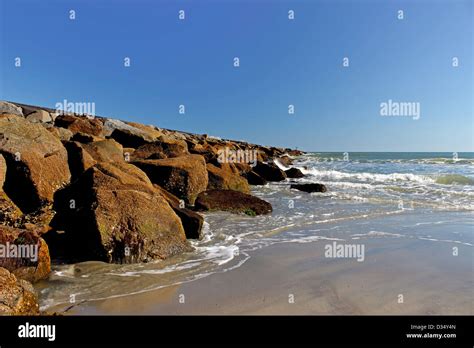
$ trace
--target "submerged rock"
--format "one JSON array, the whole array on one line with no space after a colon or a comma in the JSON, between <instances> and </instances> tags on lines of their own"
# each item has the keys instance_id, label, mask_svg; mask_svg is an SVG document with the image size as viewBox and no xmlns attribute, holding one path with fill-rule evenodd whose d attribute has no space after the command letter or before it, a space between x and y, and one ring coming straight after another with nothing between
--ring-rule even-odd
<instances>
[{"instance_id":1,"label":"submerged rock","mask_svg":"<svg viewBox=\"0 0 474 348\"><path fill-rule=\"evenodd\" d=\"M296 189L301 191L310 193L315 192L322 192L322 193L327 191L327 187L323 184L315 183L312 183L308 184L293 184L289 187L292 189Z\"/></svg>"},{"instance_id":2,"label":"submerged rock","mask_svg":"<svg viewBox=\"0 0 474 348\"><path fill-rule=\"evenodd\" d=\"M210 211L217 210L227 211L237 213L244 213L251 216L258 215L267 214L272 212L272 208L271 204L259 198L241 192L230 190L211 190L200 193L196 200L195 207L198 210Z\"/></svg>"}]
</instances>

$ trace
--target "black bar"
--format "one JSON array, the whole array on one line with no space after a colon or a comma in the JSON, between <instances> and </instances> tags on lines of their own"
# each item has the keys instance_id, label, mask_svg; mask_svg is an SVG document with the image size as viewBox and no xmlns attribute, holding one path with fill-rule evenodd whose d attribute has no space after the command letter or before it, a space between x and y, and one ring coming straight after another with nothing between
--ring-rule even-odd
<instances>
[{"instance_id":1,"label":"black bar","mask_svg":"<svg viewBox=\"0 0 474 348\"><path fill-rule=\"evenodd\" d=\"M0 317L0 347L5 348L17 345L64 345L73 344L124 345L137 346L147 344L163 346L190 345L227 345L232 344L283 345L287 346L324 344L328 345L375 344L433 346L443 345L451 347L458 346L473 347L473 316L39 316L37 317ZM46 338L22 338L18 336L19 326L27 324L34 325L55 325L55 339L52 343ZM424 335L429 334L455 334L456 338L408 338L406 334L420 334ZM426 326L421 332L419 326Z\"/></svg>"}]
</instances>

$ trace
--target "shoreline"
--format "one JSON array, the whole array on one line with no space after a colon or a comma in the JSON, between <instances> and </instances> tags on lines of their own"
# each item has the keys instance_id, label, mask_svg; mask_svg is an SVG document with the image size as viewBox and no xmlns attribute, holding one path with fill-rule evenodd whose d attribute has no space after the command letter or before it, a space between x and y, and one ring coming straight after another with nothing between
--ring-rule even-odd
<instances>
[{"instance_id":1,"label":"shoreline","mask_svg":"<svg viewBox=\"0 0 474 348\"><path fill-rule=\"evenodd\" d=\"M363 267L356 260L344 259L325 259L322 242L303 244L294 243L274 245L250 253L250 258L242 266L224 273L216 273L197 280L139 294L83 303L74 307L67 315L279 315L451 315L472 315L473 294L466 298L464 277L469 275L469 253L462 253L463 257L455 258L447 257L441 258L433 256L442 254L444 246L427 241L417 241L415 247L412 240L401 240L374 238L365 241L368 251ZM398 303L399 293L404 293L404 303Z\"/></svg>"}]
</instances>

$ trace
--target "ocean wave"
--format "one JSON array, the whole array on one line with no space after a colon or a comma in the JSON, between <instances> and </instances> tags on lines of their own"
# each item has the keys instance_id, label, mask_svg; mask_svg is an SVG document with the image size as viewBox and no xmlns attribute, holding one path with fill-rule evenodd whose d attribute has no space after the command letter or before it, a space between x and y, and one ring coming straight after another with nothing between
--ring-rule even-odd
<instances>
[{"instance_id":1,"label":"ocean wave","mask_svg":"<svg viewBox=\"0 0 474 348\"><path fill-rule=\"evenodd\" d=\"M456 174L447 174L449 175L444 175L437 177L435 182L438 184L449 185L455 184L462 185L474 185L474 179L462 175Z\"/></svg>"},{"instance_id":2,"label":"ocean wave","mask_svg":"<svg viewBox=\"0 0 474 348\"><path fill-rule=\"evenodd\" d=\"M388 182L398 182L405 181L421 183L435 183L434 179L428 176L408 173L394 173L390 174L370 173L365 172L355 173L350 173L333 170L325 170L313 168L310 169L300 168L304 174L309 174L318 179L330 181L347 180L354 180L366 182L377 182L381 183Z\"/></svg>"}]
</instances>

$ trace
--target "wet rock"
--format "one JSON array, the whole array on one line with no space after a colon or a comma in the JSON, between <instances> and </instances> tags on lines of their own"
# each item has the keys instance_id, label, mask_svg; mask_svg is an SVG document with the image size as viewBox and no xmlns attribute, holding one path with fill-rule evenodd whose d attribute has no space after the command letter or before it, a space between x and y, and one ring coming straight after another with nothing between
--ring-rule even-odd
<instances>
[{"instance_id":1,"label":"wet rock","mask_svg":"<svg viewBox=\"0 0 474 348\"><path fill-rule=\"evenodd\" d=\"M312 183L308 184L293 184L289 187L292 189L296 189L301 191L310 193L315 192L323 192L321 193L327 192L327 187L323 184L315 183Z\"/></svg>"},{"instance_id":2,"label":"wet rock","mask_svg":"<svg viewBox=\"0 0 474 348\"><path fill-rule=\"evenodd\" d=\"M276 182L278 181L282 181L286 179L286 175L279 167L272 163L268 163L258 162L256 166L254 168L254 172L261 176L263 178L268 181Z\"/></svg>"},{"instance_id":3,"label":"wet rock","mask_svg":"<svg viewBox=\"0 0 474 348\"><path fill-rule=\"evenodd\" d=\"M278 158L278 161L285 166L288 167L293 164L293 159L286 155L285 155Z\"/></svg>"},{"instance_id":4,"label":"wet rock","mask_svg":"<svg viewBox=\"0 0 474 348\"><path fill-rule=\"evenodd\" d=\"M287 170L286 169L285 173L288 178L300 178L304 177L304 175L301 171L300 169L296 168L291 168Z\"/></svg>"},{"instance_id":5,"label":"wet rock","mask_svg":"<svg viewBox=\"0 0 474 348\"><path fill-rule=\"evenodd\" d=\"M235 213L244 213L251 216L258 215L267 214L272 212L272 207L270 203L253 196L241 192L229 190L211 190L200 193L196 200L195 207L197 210L210 211L216 210L227 211Z\"/></svg>"},{"instance_id":6,"label":"wet rock","mask_svg":"<svg viewBox=\"0 0 474 348\"><path fill-rule=\"evenodd\" d=\"M250 185L266 185L267 183L267 181L258 174L253 171L252 171L246 174L246 176L247 180Z\"/></svg>"}]
</instances>

